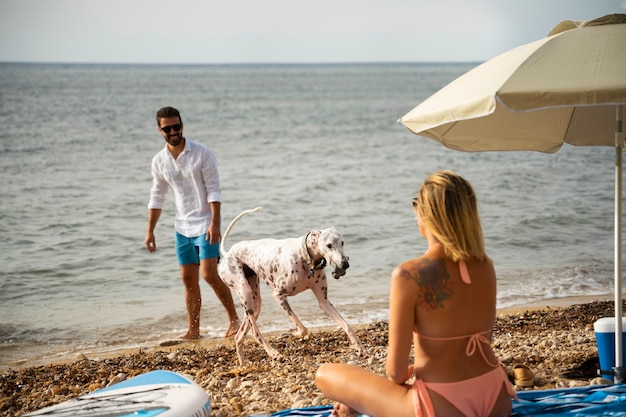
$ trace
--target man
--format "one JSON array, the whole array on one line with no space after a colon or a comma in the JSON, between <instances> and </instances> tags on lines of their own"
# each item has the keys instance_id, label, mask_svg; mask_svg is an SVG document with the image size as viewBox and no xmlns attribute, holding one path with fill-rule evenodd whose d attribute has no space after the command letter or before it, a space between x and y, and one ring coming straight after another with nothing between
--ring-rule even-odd
<instances>
[{"instance_id":1,"label":"man","mask_svg":"<svg viewBox=\"0 0 626 417\"><path fill-rule=\"evenodd\" d=\"M230 290L222 281L218 275L217 266L219 256L221 192L216 157L207 147L189 140L183 136L183 124L179 111L172 107L163 107L156 114L158 129L166 142L165 147L153 157L151 168L153 182L150 194L148 222L145 244L150 253L157 250L154 230L161 214L169 188L173 190L176 209L175 226L176 252L185 289L185 295L188 318L188 330L180 339L199 339L200 335L201 296L199 282L199 273L212 288L227 312L229 321L226 337L234 335L240 325Z\"/></svg>"}]
</instances>

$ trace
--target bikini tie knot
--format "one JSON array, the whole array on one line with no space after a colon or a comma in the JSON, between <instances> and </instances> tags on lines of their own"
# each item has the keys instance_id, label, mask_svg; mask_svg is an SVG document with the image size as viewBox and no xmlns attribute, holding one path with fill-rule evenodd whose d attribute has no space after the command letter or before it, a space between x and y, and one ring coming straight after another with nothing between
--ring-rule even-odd
<instances>
[{"instance_id":1,"label":"bikini tie knot","mask_svg":"<svg viewBox=\"0 0 626 417\"><path fill-rule=\"evenodd\" d=\"M485 362L494 368L498 366L497 361L495 364L488 359L484 350L484 345L490 345L490 341L485 337L485 332L481 333L477 333L470 336L466 348L466 356L473 356L477 348L480 352Z\"/></svg>"}]
</instances>

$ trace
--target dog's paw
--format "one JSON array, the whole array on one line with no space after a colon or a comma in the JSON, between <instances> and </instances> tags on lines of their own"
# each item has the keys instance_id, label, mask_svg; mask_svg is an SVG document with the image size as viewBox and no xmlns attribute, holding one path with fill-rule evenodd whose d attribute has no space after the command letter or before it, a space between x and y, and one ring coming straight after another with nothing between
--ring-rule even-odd
<instances>
[{"instance_id":1,"label":"dog's paw","mask_svg":"<svg viewBox=\"0 0 626 417\"><path fill-rule=\"evenodd\" d=\"M309 333L309 332L307 328L304 328L300 329L296 328L290 330L290 334L293 336L302 338L303 337L307 336Z\"/></svg>"}]
</instances>

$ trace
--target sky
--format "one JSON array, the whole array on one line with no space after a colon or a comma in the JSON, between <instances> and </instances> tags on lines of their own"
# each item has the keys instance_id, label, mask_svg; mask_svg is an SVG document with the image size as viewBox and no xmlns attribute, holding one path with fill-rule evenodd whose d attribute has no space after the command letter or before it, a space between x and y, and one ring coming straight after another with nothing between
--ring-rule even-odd
<instances>
[{"instance_id":1,"label":"sky","mask_svg":"<svg viewBox=\"0 0 626 417\"><path fill-rule=\"evenodd\" d=\"M262 0L0 0L0 62L127 63L343 63L366 62L478 62L487 60L507 50L543 37L561 20L587 20L613 13L626 13L626 0Z\"/></svg>"}]
</instances>

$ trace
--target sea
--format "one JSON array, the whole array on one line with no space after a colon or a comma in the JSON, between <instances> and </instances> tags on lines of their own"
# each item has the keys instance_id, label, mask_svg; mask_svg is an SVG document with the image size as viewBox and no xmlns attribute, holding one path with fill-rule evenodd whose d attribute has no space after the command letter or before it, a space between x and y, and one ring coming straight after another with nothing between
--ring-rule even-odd
<instances>
[{"instance_id":1,"label":"sea","mask_svg":"<svg viewBox=\"0 0 626 417\"><path fill-rule=\"evenodd\" d=\"M239 212L260 206L262 210L244 217L234 228L227 245L246 239L299 237L314 229L334 227L343 235L350 266L345 276L329 283L329 299L352 326L387 320L389 276L394 266L423 252L427 247L416 226L410 202L428 173L447 168L467 178L476 189L487 250L495 265L498 278L497 307L521 306L556 298L613 294L614 288L614 202L615 152L614 148L565 146L553 155L530 151L469 153L451 150L432 140L412 134L397 120L440 88L479 63L453 63L197 65L50 64L0 63L0 370L85 353L91 356L118 349L153 346L181 335L187 327L183 289L173 247L173 204L170 197L156 231L158 251L150 254L144 246L149 198L151 157L165 146L156 124L155 112L164 105L180 109L187 138L207 145L218 158L223 199L222 231ZM207 338L219 338L226 332L226 314L208 285L202 282L203 303L200 329ZM295 312L308 328L336 326L319 308L310 290L289 299ZM282 332L293 327L266 287L262 287L263 307L258 323L262 332Z\"/></svg>"}]
</instances>

